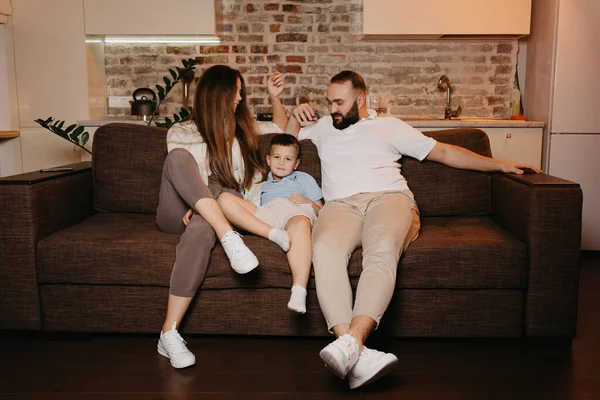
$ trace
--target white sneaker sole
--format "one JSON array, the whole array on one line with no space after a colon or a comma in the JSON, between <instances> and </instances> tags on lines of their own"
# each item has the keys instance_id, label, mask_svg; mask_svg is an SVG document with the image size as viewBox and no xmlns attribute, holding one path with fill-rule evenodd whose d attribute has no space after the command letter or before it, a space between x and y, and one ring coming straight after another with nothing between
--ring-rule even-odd
<instances>
[{"instance_id":1,"label":"white sneaker sole","mask_svg":"<svg viewBox=\"0 0 600 400\"><path fill-rule=\"evenodd\" d=\"M259 263L258 259L255 256L252 261L247 267L243 268L236 268L232 266L234 265L231 266L234 271L239 274L245 274L250 272L253 270L257 267L258 267Z\"/></svg>"},{"instance_id":2,"label":"white sneaker sole","mask_svg":"<svg viewBox=\"0 0 600 400\"><path fill-rule=\"evenodd\" d=\"M328 346L322 350L319 354L320 358L324 362L326 367L334 374L341 379L345 378L348 372L343 365L346 360L346 355L340 350L335 347L330 347Z\"/></svg>"},{"instance_id":3,"label":"white sneaker sole","mask_svg":"<svg viewBox=\"0 0 600 400\"><path fill-rule=\"evenodd\" d=\"M349 385L350 389L355 389L373 382L382 377L391 371L398 361L397 357L391 354L388 354L382 358L379 364L378 368L374 368L370 373L358 378L349 378Z\"/></svg>"},{"instance_id":4,"label":"white sneaker sole","mask_svg":"<svg viewBox=\"0 0 600 400\"><path fill-rule=\"evenodd\" d=\"M178 362L169 357L168 353L158 345L157 346L157 350L160 355L168 359L169 359L170 363L174 368L179 369L186 368L191 366L195 364L195 358L190 362Z\"/></svg>"}]
</instances>

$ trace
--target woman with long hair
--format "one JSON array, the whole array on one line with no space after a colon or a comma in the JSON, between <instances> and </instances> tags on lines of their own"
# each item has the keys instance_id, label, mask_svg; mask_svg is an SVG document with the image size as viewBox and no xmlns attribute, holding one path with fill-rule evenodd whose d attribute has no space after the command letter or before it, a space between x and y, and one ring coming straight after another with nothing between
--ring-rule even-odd
<instances>
[{"instance_id":1,"label":"woman with long hair","mask_svg":"<svg viewBox=\"0 0 600 400\"><path fill-rule=\"evenodd\" d=\"M167 133L167 156L164 164L156 222L159 229L165 233L182 234L176 250L176 258L171 276L167 313L158 344L158 353L170 359L172 367L182 368L195 364L195 356L186 346L177 329L206 273L212 249L218 239L221 243L233 269L241 275L258 267L258 261L226 219L217 201L221 193L228 192L245 199L253 199L260 195L259 182L263 182L266 171L260 158L259 143L259 133L281 132L288 121L279 96L283 89L283 80L278 71L268 78L268 92L273 108L273 123L257 124L248 107L244 80L239 71L223 65L217 65L205 70L196 88L193 119L173 125ZM252 231L275 242L286 252L290 245L288 232L271 227L254 217L250 223L254 225Z\"/></svg>"}]
</instances>

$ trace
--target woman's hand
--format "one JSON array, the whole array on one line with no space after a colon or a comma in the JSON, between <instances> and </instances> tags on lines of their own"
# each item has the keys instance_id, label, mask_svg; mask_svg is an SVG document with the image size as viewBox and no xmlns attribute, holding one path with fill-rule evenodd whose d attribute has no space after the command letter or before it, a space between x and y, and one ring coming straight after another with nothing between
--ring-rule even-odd
<instances>
[{"instance_id":1,"label":"woman's hand","mask_svg":"<svg viewBox=\"0 0 600 400\"><path fill-rule=\"evenodd\" d=\"M183 222L186 227L189 223L193 215L193 210L191 207L185 214L183 217Z\"/></svg>"},{"instance_id":2,"label":"woman's hand","mask_svg":"<svg viewBox=\"0 0 600 400\"><path fill-rule=\"evenodd\" d=\"M273 75L269 76L267 83L267 87L269 96L274 97L279 97L283 90L284 86L283 78L280 72L276 71Z\"/></svg>"}]
</instances>

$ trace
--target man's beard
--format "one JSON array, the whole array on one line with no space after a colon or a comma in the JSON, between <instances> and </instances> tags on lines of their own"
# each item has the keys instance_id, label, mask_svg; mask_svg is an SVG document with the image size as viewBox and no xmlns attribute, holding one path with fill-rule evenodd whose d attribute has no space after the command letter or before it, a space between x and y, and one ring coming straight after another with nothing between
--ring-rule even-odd
<instances>
[{"instance_id":1,"label":"man's beard","mask_svg":"<svg viewBox=\"0 0 600 400\"><path fill-rule=\"evenodd\" d=\"M359 117L359 113L358 102L356 101L352 107L345 116L338 112L331 114L333 125L336 129L341 130L345 129L350 126L358 122L360 118ZM337 122L335 118L337 116L342 117Z\"/></svg>"}]
</instances>

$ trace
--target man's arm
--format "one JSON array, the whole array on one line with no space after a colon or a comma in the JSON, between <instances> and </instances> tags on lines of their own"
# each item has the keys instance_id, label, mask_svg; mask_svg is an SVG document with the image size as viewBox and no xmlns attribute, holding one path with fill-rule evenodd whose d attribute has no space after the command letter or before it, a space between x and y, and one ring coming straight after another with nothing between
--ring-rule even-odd
<instances>
[{"instance_id":1,"label":"man's arm","mask_svg":"<svg viewBox=\"0 0 600 400\"><path fill-rule=\"evenodd\" d=\"M521 168L529 169L538 173L543 172L529 163L511 162L506 162L487 157L482 156L461 147L438 142L426 158L428 160L435 161L454 168L475 170L482 171L497 171L509 173L522 174L524 172Z\"/></svg>"},{"instance_id":2,"label":"man's arm","mask_svg":"<svg viewBox=\"0 0 600 400\"><path fill-rule=\"evenodd\" d=\"M288 134L298 137L299 132L301 127L301 123L306 123L313 122L318 120L315 113L313 108L309 104L305 103L297 106L292 110L290 117L284 131Z\"/></svg>"},{"instance_id":3,"label":"man's arm","mask_svg":"<svg viewBox=\"0 0 600 400\"><path fill-rule=\"evenodd\" d=\"M283 90L284 86L283 79L280 72L276 71L275 73L268 78L267 87L270 99L272 106L273 115L272 122L279 126L281 129L285 129L288 121L283 105L279 96Z\"/></svg>"}]
</instances>

